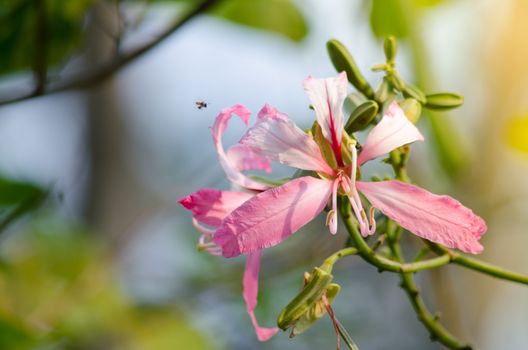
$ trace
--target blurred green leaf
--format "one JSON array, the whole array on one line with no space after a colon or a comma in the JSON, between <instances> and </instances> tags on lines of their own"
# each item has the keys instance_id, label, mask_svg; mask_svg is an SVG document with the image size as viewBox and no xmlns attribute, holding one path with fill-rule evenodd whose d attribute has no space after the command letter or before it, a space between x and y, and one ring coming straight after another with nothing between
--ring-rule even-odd
<instances>
[{"instance_id":1,"label":"blurred green leaf","mask_svg":"<svg viewBox=\"0 0 528 350\"><path fill-rule=\"evenodd\" d=\"M213 10L213 14L217 15L234 22L248 26L281 34L294 41L300 41L306 36L308 29L306 21L303 15L291 0L231 0L223 2Z\"/></svg>"},{"instance_id":2,"label":"blurred green leaf","mask_svg":"<svg viewBox=\"0 0 528 350\"><path fill-rule=\"evenodd\" d=\"M31 332L18 322L12 319L6 318L3 314L0 318L0 345L2 349L17 350L25 350L35 347L37 339Z\"/></svg>"},{"instance_id":3,"label":"blurred green leaf","mask_svg":"<svg viewBox=\"0 0 528 350\"><path fill-rule=\"evenodd\" d=\"M0 0L0 74L29 69L34 66L36 57L38 57L36 41L40 40L37 36L37 2L33 0ZM83 21L85 12L94 0L77 0L73 1L51 0L46 0L46 8L45 19L47 35L47 55L46 59L49 66L62 62L80 46Z\"/></svg>"},{"instance_id":4,"label":"blurred green leaf","mask_svg":"<svg viewBox=\"0 0 528 350\"><path fill-rule=\"evenodd\" d=\"M46 195L45 191L31 183L18 181L0 177L0 232L10 224L21 216L38 207L42 202Z\"/></svg>"},{"instance_id":5,"label":"blurred green leaf","mask_svg":"<svg viewBox=\"0 0 528 350\"><path fill-rule=\"evenodd\" d=\"M528 113L527 115L515 117L507 121L506 125L505 132L506 143L511 147L523 153L528 154Z\"/></svg>"},{"instance_id":6,"label":"blurred green leaf","mask_svg":"<svg viewBox=\"0 0 528 350\"><path fill-rule=\"evenodd\" d=\"M408 36L410 30L408 21L406 19L406 13L403 4L403 0L373 0L370 15L370 22L371 28L376 37L381 38L391 35L400 38Z\"/></svg>"}]
</instances>

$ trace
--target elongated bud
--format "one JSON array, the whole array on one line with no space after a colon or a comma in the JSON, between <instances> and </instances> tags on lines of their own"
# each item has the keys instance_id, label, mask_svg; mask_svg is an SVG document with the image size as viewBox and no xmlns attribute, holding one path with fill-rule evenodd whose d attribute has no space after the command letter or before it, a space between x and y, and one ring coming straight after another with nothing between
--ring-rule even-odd
<instances>
[{"instance_id":1,"label":"elongated bud","mask_svg":"<svg viewBox=\"0 0 528 350\"><path fill-rule=\"evenodd\" d=\"M321 269L316 267L312 273L310 279L301 291L281 312L278 317L277 324L280 329L285 330L294 325L321 297L325 293L333 278L333 276L327 272Z\"/></svg>"},{"instance_id":2,"label":"elongated bud","mask_svg":"<svg viewBox=\"0 0 528 350\"><path fill-rule=\"evenodd\" d=\"M410 121L414 124L416 124L420 117L422 108L420 102L413 98L408 98L403 101L399 102L400 107L401 107L409 121Z\"/></svg>"},{"instance_id":3,"label":"elongated bud","mask_svg":"<svg viewBox=\"0 0 528 350\"><path fill-rule=\"evenodd\" d=\"M345 99L344 104L344 110L343 110L345 114L350 114L353 110L366 101L366 98L362 95L358 93L354 92L348 95Z\"/></svg>"},{"instance_id":4,"label":"elongated bud","mask_svg":"<svg viewBox=\"0 0 528 350\"><path fill-rule=\"evenodd\" d=\"M365 129L374 119L379 109L377 102L370 100L365 102L355 109L351 114L345 126L345 130L349 133L352 133L356 131Z\"/></svg>"},{"instance_id":5,"label":"elongated bud","mask_svg":"<svg viewBox=\"0 0 528 350\"><path fill-rule=\"evenodd\" d=\"M424 106L429 109L438 110L446 110L456 108L462 105L464 101L462 96L458 94L454 93L435 93L437 94L426 95L426 102Z\"/></svg>"},{"instance_id":6,"label":"elongated bud","mask_svg":"<svg viewBox=\"0 0 528 350\"><path fill-rule=\"evenodd\" d=\"M327 42L327 50L330 58L336 70L339 72L345 71L347 73L347 77L350 83L359 91L369 98L373 97L374 93L371 87L359 70L351 54L342 43L335 39L332 39Z\"/></svg>"},{"instance_id":7,"label":"elongated bud","mask_svg":"<svg viewBox=\"0 0 528 350\"><path fill-rule=\"evenodd\" d=\"M423 104L427 103L426 102L426 97L424 93L419 89L411 84L407 83L406 82L403 90L403 92L402 90L404 96L408 98L412 98L418 101Z\"/></svg>"},{"instance_id":8,"label":"elongated bud","mask_svg":"<svg viewBox=\"0 0 528 350\"><path fill-rule=\"evenodd\" d=\"M390 36L385 39L384 44L384 51L386 58L388 62L393 62L397 52L397 44L396 40L394 36Z\"/></svg>"}]
</instances>

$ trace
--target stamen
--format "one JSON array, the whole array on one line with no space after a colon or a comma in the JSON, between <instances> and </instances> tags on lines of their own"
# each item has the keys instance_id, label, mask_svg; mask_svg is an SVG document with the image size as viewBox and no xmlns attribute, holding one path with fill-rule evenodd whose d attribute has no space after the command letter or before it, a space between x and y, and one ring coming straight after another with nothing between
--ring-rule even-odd
<instances>
[{"instance_id":1,"label":"stamen","mask_svg":"<svg viewBox=\"0 0 528 350\"><path fill-rule=\"evenodd\" d=\"M360 233L361 231L362 236L366 236L368 232L368 223L365 222L364 217L363 209L361 207L361 203L358 204L355 200L353 196L348 196L349 200L351 204L355 215L358 221L359 225ZM363 212L363 217L362 215Z\"/></svg>"},{"instance_id":2,"label":"stamen","mask_svg":"<svg viewBox=\"0 0 528 350\"><path fill-rule=\"evenodd\" d=\"M214 230L207 228L200 223L194 218L192 220L193 225L201 234L199 238L197 247L198 251L204 251L212 255L217 256L223 255L222 254L221 248L215 244L212 240L214 232Z\"/></svg>"},{"instance_id":3,"label":"stamen","mask_svg":"<svg viewBox=\"0 0 528 350\"><path fill-rule=\"evenodd\" d=\"M334 181L332 191L332 209L329 213L329 217L331 212L332 214L330 218L330 222L328 223L329 227L330 233L334 235L337 233L337 214L336 216L337 210L337 191L339 183L341 182L342 176L339 177Z\"/></svg>"},{"instance_id":4,"label":"stamen","mask_svg":"<svg viewBox=\"0 0 528 350\"><path fill-rule=\"evenodd\" d=\"M369 214L370 228L370 235L374 234L376 230L375 210L375 209L376 208L372 207L371 206Z\"/></svg>"}]
</instances>

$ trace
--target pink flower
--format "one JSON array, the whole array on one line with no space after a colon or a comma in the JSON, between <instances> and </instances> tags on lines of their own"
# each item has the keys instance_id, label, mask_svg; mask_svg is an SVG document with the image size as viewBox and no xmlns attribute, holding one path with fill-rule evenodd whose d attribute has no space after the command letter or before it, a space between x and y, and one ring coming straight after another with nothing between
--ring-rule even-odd
<instances>
[{"instance_id":1,"label":"pink flower","mask_svg":"<svg viewBox=\"0 0 528 350\"><path fill-rule=\"evenodd\" d=\"M321 213L330 199L332 207L326 220L332 234L337 233L337 194L346 195L358 220L361 233L365 236L375 233L374 207L406 229L423 238L470 253L479 253L484 249L478 241L486 229L485 221L451 197L436 195L418 187L398 181L364 182L356 180L357 167L406 144L424 139L416 127L409 122L396 102L392 103L379 123L370 132L358 156L354 142L344 135L342 106L347 93L347 80L344 72L335 78L323 79L307 78L303 84L315 110L318 124L335 162L328 162L312 136L304 132L285 115L269 105L265 105L258 114L256 124L248 130L237 145L225 152L221 138L233 113L238 115L247 126L251 114L244 106L238 105L224 109L217 118L212 128L213 139L224 171L231 182L243 188L246 192L221 191L213 189L203 189L181 199L180 203L193 213L193 223L201 234L199 247L214 255L222 255L229 258L243 254L248 255L243 282L246 306L259 340L264 341L273 336L279 329L260 327L254 315L257 299L261 250L278 244ZM272 187L246 176L243 171L253 169L271 171L270 159L300 169L316 172L318 177L306 176L294 179L278 187ZM365 196L372 206L367 217L359 193Z\"/></svg>"},{"instance_id":2,"label":"pink flower","mask_svg":"<svg viewBox=\"0 0 528 350\"><path fill-rule=\"evenodd\" d=\"M357 166L388 153L396 148L424 138L418 130L406 117L397 103L393 102L379 123L370 132L358 157L355 145L344 142L342 105L347 93L347 80L344 72L335 78L323 79L306 78L304 87L316 112L317 120L336 160L337 166L331 166L325 159L314 139L299 128L285 115L267 104L259 113L256 124L247 131L239 143L257 154L289 166L318 173L320 178L308 176L297 178L279 187L271 188L256 195L226 216L214 234L213 240L221 249L223 257L232 257L261 250L278 244L314 218L322 211L331 197L332 208L326 220L333 235L337 230L337 193L347 195L358 221L361 233L365 236L375 232L374 208L378 209L405 228L423 238L470 253L479 253L484 249L478 241L487 228L484 221L453 198L446 196L438 196L416 186L397 181L366 182L356 181ZM366 215L358 191L362 192L372 205L369 216ZM350 163L346 162L343 152L350 152Z\"/></svg>"},{"instance_id":3,"label":"pink flower","mask_svg":"<svg viewBox=\"0 0 528 350\"><path fill-rule=\"evenodd\" d=\"M230 213L252 197L259 191L269 188L269 186L256 181L244 175L242 171L254 169L270 172L271 168L269 160L243 145L239 144L232 146L226 153L221 142L221 138L233 113L238 115L247 126L251 112L241 105L237 105L222 110L216 119L212 128L213 140L219 156L221 164L228 178L235 184L248 190L247 192L233 191L223 191L205 188L191 194L182 199L178 202L193 213L193 225L201 234L198 246L199 250L204 250L213 255L221 255L221 249L212 240L215 230ZM243 296L246 303L246 308L255 329L257 337L260 341L266 341L278 332L278 327L268 328L260 327L253 312L257 305L258 287L258 277L260 266L260 250L247 254L247 257L243 280Z\"/></svg>"}]
</instances>

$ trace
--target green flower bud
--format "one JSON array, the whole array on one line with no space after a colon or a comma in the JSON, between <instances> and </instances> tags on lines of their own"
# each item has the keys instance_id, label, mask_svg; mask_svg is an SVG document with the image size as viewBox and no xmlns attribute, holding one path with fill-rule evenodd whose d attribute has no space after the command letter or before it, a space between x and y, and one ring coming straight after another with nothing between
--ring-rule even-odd
<instances>
[{"instance_id":1,"label":"green flower bud","mask_svg":"<svg viewBox=\"0 0 528 350\"><path fill-rule=\"evenodd\" d=\"M397 44L396 40L394 36L390 36L385 39L384 44L384 51L386 58L388 62L393 62L397 52Z\"/></svg>"},{"instance_id":2,"label":"green flower bud","mask_svg":"<svg viewBox=\"0 0 528 350\"><path fill-rule=\"evenodd\" d=\"M404 112L406 116L413 124L417 123L420 117L422 108L420 102L413 98L408 98L398 103Z\"/></svg>"},{"instance_id":3,"label":"green flower bud","mask_svg":"<svg viewBox=\"0 0 528 350\"><path fill-rule=\"evenodd\" d=\"M462 96L458 94L454 93L435 93L437 94L426 95L426 102L424 106L429 109L438 110L446 110L456 108L462 105L464 101Z\"/></svg>"},{"instance_id":4,"label":"green flower bud","mask_svg":"<svg viewBox=\"0 0 528 350\"><path fill-rule=\"evenodd\" d=\"M344 113L349 114L360 105L366 101L366 98L362 95L358 93L354 92L348 95L345 99L344 104Z\"/></svg>"},{"instance_id":5,"label":"green flower bud","mask_svg":"<svg viewBox=\"0 0 528 350\"><path fill-rule=\"evenodd\" d=\"M330 58L334 66L338 72L346 71L347 77L350 83L359 91L369 98L373 97L374 93L371 87L359 70L351 54L342 43L337 40L333 39L327 42L327 50Z\"/></svg>"},{"instance_id":6,"label":"green flower bud","mask_svg":"<svg viewBox=\"0 0 528 350\"><path fill-rule=\"evenodd\" d=\"M414 86L406 82L403 91L402 90L403 94L406 98L412 98L418 101L422 104L426 104L426 97L425 95L421 90Z\"/></svg>"},{"instance_id":7,"label":"green flower bud","mask_svg":"<svg viewBox=\"0 0 528 350\"><path fill-rule=\"evenodd\" d=\"M355 109L351 114L345 125L345 130L350 134L356 131L365 129L375 118L379 109L377 102L370 100L365 102Z\"/></svg>"},{"instance_id":8,"label":"green flower bud","mask_svg":"<svg viewBox=\"0 0 528 350\"><path fill-rule=\"evenodd\" d=\"M308 329L320 319L326 312L326 308L323 300L320 299L311 307L309 309L306 313L301 316L292 329L290 337L294 337L302 333ZM330 304L340 291L340 286L332 283L327 288L325 295Z\"/></svg>"},{"instance_id":9,"label":"green flower bud","mask_svg":"<svg viewBox=\"0 0 528 350\"><path fill-rule=\"evenodd\" d=\"M327 290L333 278L331 274L321 269L316 267L311 274L306 274L305 279L305 286L301 291L281 312L278 317L277 324L280 329L285 330L297 323L301 317L311 309Z\"/></svg>"}]
</instances>

